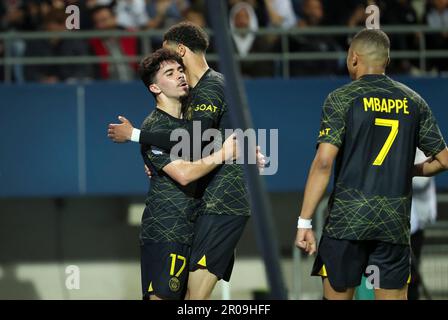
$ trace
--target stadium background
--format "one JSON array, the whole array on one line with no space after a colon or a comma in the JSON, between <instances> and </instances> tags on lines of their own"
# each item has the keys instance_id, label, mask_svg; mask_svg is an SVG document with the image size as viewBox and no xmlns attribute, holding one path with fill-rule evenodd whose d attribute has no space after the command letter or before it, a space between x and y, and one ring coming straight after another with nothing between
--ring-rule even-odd
<instances>
[{"instance_id":1,"label":"stadium background","mask_svg":"<svg viewBox=\"0 0 448 320\"><path fill-rule=\"evenodd\" d=\"M128 1L128 11L122 8L123 1L111 2L111 9L97 10L93 15L90 7L111 1L5 1L0 1L0 53L1 57L0 114L2 132L0 143L0 299L138 299L140 290L138 226L148 181L143 172L137 144L114 145L106 136L106 126L122 113L137 126L153 107L153 101L136 78L134 64L142 55L158 47L164 31L171 24L187 18L208 28L204 1ZM329 1L309 0L229 1L230 24L243 29L248 26L256 36L247 51L240 38L234 37L235 58L239 59L254 125L259 129L279 129L279 168L276 175L265 177L273 209L273 215L282 257L282 263L290 298L320 298L319 280L308 277L312 259L300 255L293 248L296 220L309 166L313 158L322 102L330 91L349 81L344 68L347 41L365 21L365 1L344 1L343 9ZM448 133L445 92L448 87L448 50L447 25L438 27L434 12L448 18L448 1L397 1L376 1L380 8L382 28L390 31L393 48L391 76L409 85L421 94L431 106L445 137ZM428 238L424 248L422 271L426 285L433 298L448 298L448 174L436 178L438 190L438 222L427 229ZM237 249L237 261L230 288L230 297L248 299L261 296L267 288L263 265L255 242L253 226L249 225ZM65 7L75 3L81 7L81 29L62 34L53 32L65 30ZM105 37L111 49L114 41L121 44L107 67L108 73L99 64L98 40ZM81 289L67 290L65 267L76 264L81 269ZM138 19L125 15L142 3L147 13ZM219 70L213 36L210 54L211 65ZM135 40L127 41L135 50L123 50L123 38ZM221 299L222 290L219 285L213 296Z\"/></svg>"}]
</instances>

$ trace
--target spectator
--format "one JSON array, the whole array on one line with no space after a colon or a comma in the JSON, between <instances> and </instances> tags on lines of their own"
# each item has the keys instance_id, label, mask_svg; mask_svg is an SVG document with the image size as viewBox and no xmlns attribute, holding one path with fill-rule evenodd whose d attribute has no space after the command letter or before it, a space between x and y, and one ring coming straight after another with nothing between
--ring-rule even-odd
<instances>
[{"instance_id":1,"label":"spectator","mask_svg":"<svg viewBox=\"0 0 448 320\"><path fill-rule=\"evenodd\" d=\"M292 52L319 52L342 51L342 49L336 40L332 36L320 35L297 35L291 37L291 41L290 48ZM290 63L291 67L291 75L308 75L331 74L337 74L342 67L338 66L344 64L344 61L326 60L312 61L293 61ZM323 6L321 0L304 0L302 6L302 18L298 24L300 28L322 26L324 19L324 15Z\"/></svg>"},{"instance_id":2,"label":"spectator","mask_svg":"<svg viewBox=\"0 0 448 320\"><path fill-rule=\"evenodd\" d=\"M270 25L276 27L280 27L284 29L288 29L296 26L297 22L297 18L294 12L294 8L293 8L291 0L265 0L265 4L267 12L269 17Z\"/></svg>"},{"instance_id":3,"label":"spectator","mask_svg":"<svg viewBox=\"0 0 448 320\"><path fill-rule=\"evenodd\" d=\"M367 0L345 0L342 6L340 1L328 0L323 0L323 7L326 14L324 24L329 25L358 25L361 21L361 20L365 21L365 13L364 11L367 4Z\"/></svg>"},{"instance_id":4,"label":"spectator","mask_svg":"<svg viewBox=\"0 0 448 320\"><path fill-rule=\"evenodd\" d=\"M1 3L2 18L1 21L2 25L1 27L5 29L14 29L19 30L23 29L25 14L25 9L24 11L25 4L21 1L7 0L3 0Z\"/></svg>"},{"instance_id":5,"label":"spectator","mask_svg":"<svg viewBox=\"0 0 448 320\"><path fill-rule=\"evenodd\" d=\"M185 11L184 15L184 19L201 27L202 28L206 28L207 26L206 20L204 15L203 12L196 9L192 7L191 7Z\"/></svg>"},{"instance_id":6,"label":"spectator","mask_svg":"<svg viewBox=\"0 0 448 320\"><path fill-rule=\"evenodd\" d=\"M148 14L146 10L146 5L145 0L126 0L124 1L118 1L116 7L117 23L120 27L130 29L139 29L147 25L149 20Z\"/></svg>"},{"instance_id":7,"label":"spectator","mask_svg":"<svg viewBox=\"0 0 448 320\"><path fill-rule=\"evenodd\" d=\"M36 81L46 83L55 83L61 81L66 81L81 80L91 78L91 68L84 64L80 65L72 64L63 65L60 64L56 65L40 65L28 66L26 69L26 81ZM62 39L55 37L45 40L34 40L28 42L25 55L29 57L52 57L75 56L83 56L88 55L88 49L87 44L83 41L75 39ZM51 9L48 13L44 20L44 30L52 32L55 31L66 31L65 25L66 15L64 10L55 9Z\"/></svg>"},{"instance_id":8,"label":"spectator","mask_svg":"<svg viewBox=\"0 0 448 320\"><path fill-rule=\"evenodd\" d=\"M268 12L265 4L265 0L229 0L228 3L229 3L228 7L229 11L235 5L242 2L248 3L255 11L257 18L259 26L265 28L263 27L268 27L270 24L270 20Z\"/></svg>"},{"instance_id":9,"label":"spectator","mask_svg":"<svg viewBox=\"0 0 448 320\"><path fill-rule=\"evenodd\" d=\"M232 32L232 36L238 52L240 56L245 57L251 49L253 44L256 37L256 33L258 30L258 21L254 10L252 6L245 2L241 2L232 7L229 17L230 21L230 28Z\"/></svg>"},{"instance_id":10,"label":"spectator","mask_svg":"<svg viewBox=\"0 0 448 320\"><path fill-rule=\"evenodd\" d=\"M207 8L205 1L206 0L191 0L189 1L190 5L188 6L184 6L187 8L183 10L183 15L185 20L189 21L204 28L206 28L209 24L207 20L208 13Z\"/></svg>"},{"instance_id":11,"label":"spectator","mask_svg":"<svg viewBox=\"0 0 448 320\"><path fill-rule=\"evenodd\" d=\"M231 8L229 16L229 22L234 42L238 53L241 57L245 57L250 52L266 52L273 48L273 44L265 37L256 35L255 32L259 29L258 20L254 9L248 2L238 2ZM242 76L272 76L274 69L272 62L267 61L262 63L247 61L242 61L240 64Z\"/></svg>"},{"instance_id":12,"label":"spectator","mask_svg":"<svg viewBox=\"0 0 448 320\"><path fill-rule=\"evenodd\" d=\"M1 9L2 15L1 24L0 28L8 30L24 30L26 25L25 18L26 17L25 4L21 1L3 0L1 3ZM10 44L8 51L3 50L3 54L14 57L19 58L24 56L25 50L25 42L21 39L14 39ZM14 81L20 83L24 81L23 70L23 65L17 64L12 67L12 71Z\"/></svg>"},{"instance_id":13,"label":"spectator","mask_svg":"<svg viewBox=\"0 0 448 320\"><path fill-rule=\"evenodd\" d=\"M1 13L2 11L6 14L2 20L2 28L9 29L31 31L43 28L43 18L53 9L57 9L65 11L66 6L73 4L78 6L80 10L81 22L81 28L85 28L85 23L88 16L85 12L85 2L80 0L0 0L0 1L0 16L4 16Z\"/></svg>"},{"instance_id":14,"label":"spectator","mask_svg":"<svg viewBox=\"0 0 448 320\"><path fill-rule=\"evenodd\" d=\"M440 28L448 28L448 0L432 0L429 9L426 15L426 22L429 27ZM444 50L448 49L448 32L439 33L431 34L427 36L427 43L428 49L439 50ZM448 71L448 58L440 59L435 59L429 60L428 66L432 69L437 69L440 71Z\"/></svg>"},{"instance_id":15,"label":"spectator","mask_svg":"<svg viewBox=\"0 0 448 320\"><path fill-rule=\"evenodd\" d=\"M382 0L379 5L381 10L381 23L389 25L410 25L417 24L418 20L417 13L412 4L410 0Z\"/></svg>"},{"instance_id":16,"label":"spectator","mask_svg":"<svg viewBox=\"0 0 448 320\"><path fill-rule=\"evenodd\" d=\"M116 0L86 0L86 4L87 8L92 9L96 8L94 7L105 6L114 7L116 4Z\"/></svg>"},{"instance_id":17,"label":"spectator","mask_svg":"<svg viewBox=\"0 0 448 320\"><path fill-rule=\"evenodd\" d=\"M413 25L417 24L417 14L412 5L410 0L390 0L384 1L384 0L380 2L381 14L381 25ZM418 34L390 34L391 45L391 49L395 51L406 50L418 50ZM410 59L393 59L388 69L390 73L409 73L412 67L418 63L416 62L412 63Z\"/></svg>"},{"instance_id":18,"label":"spectator","mask_svg":"<svg viewBox=\"0 0 448 320\"><path fill-rule=\"evenodd\" d=\"M30 31L42 28L44 15L42 11L42 3L36 0L32 1L27 1L25 7L24 5L25 14L23 28L23 30Z\"/></svg>"},{"instance_id":19,"label":"spectator","mask_svg":"<svg viewBox=\"0 0 448 320\"><path fill-rule=\"evenodd\" d=\"M323 20L324 16L324 12L322 3L320 0L314 1L308 1L304 0L303 2L302 13L302 19L299 21L298 26L300 27L317 26L322 25Z\"/></svg>"},{"instance_id":20,"label":"spectator","mask_svg":"<svg viewBox=\"0 0 448 320\"><path fill-rule=\"evenodd\" d=\"M188 9L189 3L185 0L154 0L148 2L147 8L149 15L149 21L146 28L157 29L167 28L181 21L183 18L182 14Z\"/></svg>"},{"instance_id":21,"label":"spectator","mask_svg":"<svg viewBox=\"0 0 448 320\"><path fill-rule=\"evenodd\" d=\"M99 78L104 79L126 81L132 80L135 76L137 64L134 62L130 63L126 62L121 62L124 58L137 56L138 50L138 46L137 38L133 36L129 36L119 38L115 37L103 38L95 38L90 40L90 44L96 56L112 56L117 62L112 63L104 62L100 63L99 68ZM100 6L95 8L94 8L91 14L94 27L97 30L118 30L123 29L118 26L116 18L111 8L107 6Z\"/></svg>"},{"instance_id":22,"label":"spectator","mask_svg":"<svg viewBox=\"0 0 448 320\"><path fill-rule=\"evenodd\" d=\"M187 0L149 0L147 4L147 11L149 15L149 20L145 28L152 29L166 29L175 24L183 20L183 16L188 9L189 8L189 4ZM158 36L151 39L151 44L153 48L157 48L162 46L163 38L162 36Z\"/></svg>"}]
</instances>

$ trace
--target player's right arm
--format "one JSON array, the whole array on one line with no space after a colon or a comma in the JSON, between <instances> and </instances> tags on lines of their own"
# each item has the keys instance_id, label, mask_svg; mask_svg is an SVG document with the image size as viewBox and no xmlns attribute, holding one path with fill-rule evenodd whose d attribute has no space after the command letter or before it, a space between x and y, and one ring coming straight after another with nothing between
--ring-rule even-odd
<instances>
[{"instance_id":1,"label":"player's right arm","mask_svg":"<svg viewBox=\"0 0 448 320\"><path fill-rule=\"evenodd\" d=\"M337 93L333 92L327 98L324 104L322 111L320 131L318 141L319 145L314 159L310 169L305 189L303 202L298 224L295 244L299 248L312 255L316 250L316 242L313 231L311 228L311 220L318 205L325 193L330 179L334 162L344 139L345 131L345 115L347 108L347 104L344 99L340 98Z\"/></svg>"},{"instance_id":2,"label":"player's right arm","mask_svg":"<svg viewBox=\"0 0 448 320\"><path fill-rule=\"evenodd\" d=\"M311 220L318 205L325 193L330 180L334 161L338 153L339 148L329 143L320 143L316 155L312 163L305 188L304 197L300 218L307 220ZM311 255L316 251L316 243L312 229L300 228L299 226L296 237L296 246L304 250Z\"/></svg>"}]
</instances>

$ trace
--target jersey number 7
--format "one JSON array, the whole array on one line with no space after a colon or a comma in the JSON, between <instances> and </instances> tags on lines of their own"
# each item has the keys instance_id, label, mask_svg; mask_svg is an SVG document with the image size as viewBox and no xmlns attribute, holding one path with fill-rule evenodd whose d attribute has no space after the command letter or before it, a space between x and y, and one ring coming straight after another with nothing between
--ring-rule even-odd
<instances>
[{"instance_id":1,"label":"jersey number 7","mask_svg":"<svg viewBox=\"0 0 448 320\"><path fill-rule=\"evenodd\" d=\"M392 128L387 139L385 143L373 163L374 166L381 166L391 147L398 133L399 127L399 120L376 118L375 121L375 125L380 126L384 126Z\"/></svg>"}]
</instances>

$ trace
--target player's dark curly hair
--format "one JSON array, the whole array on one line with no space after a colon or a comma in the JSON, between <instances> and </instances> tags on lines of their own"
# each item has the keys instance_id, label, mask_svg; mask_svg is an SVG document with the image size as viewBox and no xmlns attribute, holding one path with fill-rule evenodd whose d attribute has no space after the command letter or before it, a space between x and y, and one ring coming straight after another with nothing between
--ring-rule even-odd
<instances>
[{"instance_id":1,"label":"player's dark curly hair","mask_svg":"<svg viewBox=\"0 0 448 320\"><path fill-rule=\"evenodd\" d=\"M190 22L181 22L171 27L164 35L164 41L173 42L178 44L182 44L187 47L194 52L205 52L209 45L209 38L206 32L200 27Z\"/></svg>"},{"instance_id":2,"label":"player's dark curly hair","mask_svg":"<svg viewBox=\"0 0 448 320\"><path fill-rule=\"evenodd\" d=\"M142 59L139 65L139 74L141 79L145 86L149 91L149 86L155 82L155 77L157 73L160 69L162 63L166 61L173 61L178 63L184 68L185 68L181 57L175 52L171 50L162 48L147 56Z\"/></svg>"}]
</instances>

